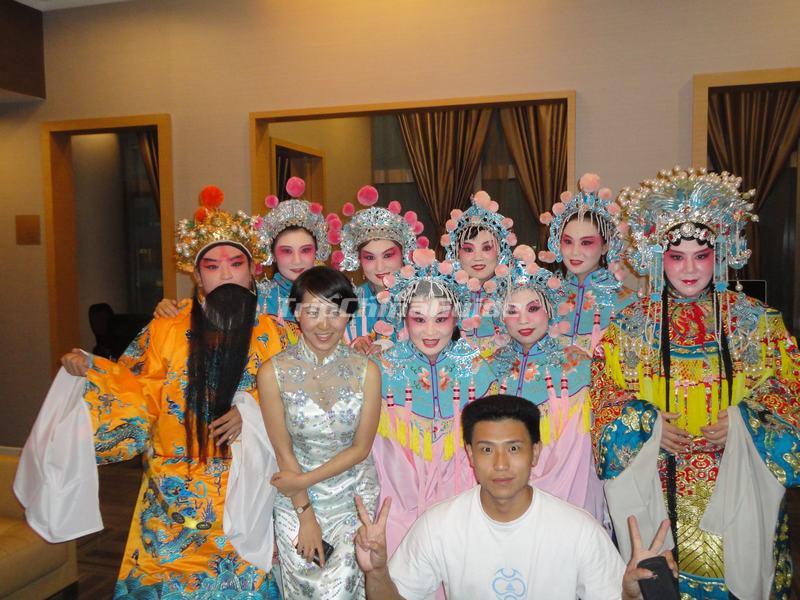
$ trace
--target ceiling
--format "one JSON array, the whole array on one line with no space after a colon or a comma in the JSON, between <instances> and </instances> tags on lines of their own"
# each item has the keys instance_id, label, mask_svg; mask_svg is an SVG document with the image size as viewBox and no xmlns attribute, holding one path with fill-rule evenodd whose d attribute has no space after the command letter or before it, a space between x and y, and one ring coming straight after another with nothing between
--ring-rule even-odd
<instances>
[{"instance_id":1,"label":"ceiling","mask_svg":"<svg viewBox=\"0 0 800 600\"><path fill-rule=\"evenodd\" d=\"M48 11L65 9L86 6L126 1L128 0L15 0L20 3L27 5L43 12Z\"/></svg>"}]
</instances>

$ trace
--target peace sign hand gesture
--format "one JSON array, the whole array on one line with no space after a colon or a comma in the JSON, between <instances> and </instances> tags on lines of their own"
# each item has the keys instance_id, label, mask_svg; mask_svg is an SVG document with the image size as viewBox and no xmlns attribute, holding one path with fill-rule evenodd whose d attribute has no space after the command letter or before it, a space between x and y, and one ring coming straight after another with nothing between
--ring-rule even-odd
<instances>
[{"instance_id":1,"label":"peace sign hand gesture","mask_svg":"<svg viewBox=\"0 0 800 600\"><path fill-rule=\"evenodd\" d=\"M630 561L627 566L623 579L622 599L627 600L633 600L642 598L639 580L654 578L654 573L648 569L638 567L639 562L657 556L663 547L670 524L669 520L664 520L661 524L649 547L644 547L642 542L637 520L634 516L629 516L627 520L631 539L632 553ZM665 557L674 578L678 578L678 569L670 550L660 554Z\"/></svg>"},{"instance_id":2,"label":"peace sign hand gesture","mask_svg":"<svg viewBox=\"0 0 800 600\"><path fill-rule=\"evenodd\" d=\"M360 496L356 495L355 499L358 515L362 523L356 534L355 540L357 561L362 570L366 573L379 569L385 568L387 563L386 526L392 498L387 498L383 503L376 520L373 522Z\"/></svg>"}]
</instances>

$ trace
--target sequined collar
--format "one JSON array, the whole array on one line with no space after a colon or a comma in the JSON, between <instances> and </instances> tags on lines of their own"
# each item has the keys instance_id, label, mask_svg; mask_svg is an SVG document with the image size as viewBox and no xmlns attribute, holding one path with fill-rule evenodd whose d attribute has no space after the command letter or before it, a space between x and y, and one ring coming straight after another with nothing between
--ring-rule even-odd
<instances>
[{"instance_id":1,"label":"sequined collar","mask_svg":"<svg viewBox=\"0 0 800 600\"><path fill-rule=\"evenodd\" d=\"M298 354L309 363L315 367L326 366L343 355L348 351L348 347L344 344L340 342L331 352L320 361L319 357L307 346L301 333L300 339L297 344Z\"/></svg>"}]
</instances>

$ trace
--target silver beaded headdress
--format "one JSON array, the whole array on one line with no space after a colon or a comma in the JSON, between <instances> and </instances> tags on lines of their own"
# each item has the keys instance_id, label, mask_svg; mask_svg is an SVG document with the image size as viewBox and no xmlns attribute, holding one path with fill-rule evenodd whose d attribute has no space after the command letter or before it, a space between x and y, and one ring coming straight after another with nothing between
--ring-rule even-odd
<instances>
[{"instance_id":1,"label":"silver beaded headdress","mask_svg":"<svg viewBox=\"0 0 800 600\"><path fill-rule=\"evenodd\" d=\"M423 237L416 238L423 230L423 226L413 211L408 211L402 216L400 203L396 201L390 202L387 208L374 206L378 199L378 192L373 186L364 186L357 194L358 201L364 208L356 212L352 203L346 203L341 210L344 215L353 217L343 227L341 233L341 261L337 267L343 271L355 271L360 267L359 247L372 240L389 240L399 244L405 265L411 261L411 254L418 245L427 246L427 239Z\"/></svg>"},{"instance_id":2,"label":"silver beaded headdress","mask_svg":"<svg viewBox=\"0 0 800 600\"><path fill-rule=\"evenodd\" d=\"M663 255L671 243L678 243L682 239L695 239L708 242L715 250L714 286L716 291L724 291L728 285L728 268L739 269L746 265L751 253L743 234L747 223L759 219L752 213L753 205L750 201L756 190L740 193L741 178L726 172L719 174L708 172L704 169L683 169L677 166L670 170L661 171L656 178L643 182L637 190L625 188L617 199L623 209L630 238L629 257L632 266L642 275L649 275L650 295L653 300L660 299L664 284Z\"/></svg>"},{"instance_id":3,"label":"silver beaded headdress","mask_svg":"<svg viewBox=\"0 0 800 600\"><path fill-rule=\"evenodd\" d=\"M260 235L267 249L267 256L265 264L270 265L274 259L271 250L272 244L279 234L289 227L294 226L302 227L311 233L315 241L316 247L316 261L323 262L331 255L331 243L337 243L338 231L341 221L335 213L329 214L327 218L322 216L323 208L319 203L312 203L300 198L305 190L305 182L297 177L292 177L287 181L286 190L292 198L281 202L273 194L265 199L265 204L269 212L261 219L260 230Z\"/></svg>"}]
</instances>

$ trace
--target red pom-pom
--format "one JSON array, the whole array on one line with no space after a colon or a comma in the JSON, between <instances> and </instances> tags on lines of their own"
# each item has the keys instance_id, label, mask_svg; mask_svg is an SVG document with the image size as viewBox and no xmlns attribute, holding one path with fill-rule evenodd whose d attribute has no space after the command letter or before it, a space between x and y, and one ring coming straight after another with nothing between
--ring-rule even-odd
<instances>
[{"instance_id":1,"label":"red pom-pom","mask_svg":"<svg viewBox=\"0 0 800 600\"><path fill-rule=\"evenodd\" d=\"M364 186L358 191L357 196L358 201L364 206L371 206L375 204L378 200L378 193L377 189L372 186L368 185Z\"/></svg>"},{"instance_id":2,"label":"red pom-pom","mask_svg":"<svg viewBox=\"0 0 800 600\"><path fill-rule=\"evenodd\" d=\"M333 229L328 232L327 237L329 243L335 245L340 243L341 239L341 233L339 229Z\"/></svg>"},{"instance_id":3,"label":"red pom-pom","mask_svg":"<svg viewBox=\"0 0 800 600\"><path fill-rule=\"evenodd\" d=\"M411 225L412 225L416 222L418 218L416 213L413 211L409 211L405 213L404 218L407 223Z\"/></svg>"},{"instance_id":4,"label":"red pom-pom","mask_svg":"<svg viewBox=\"0 0 800 600\"><path fill-rule=\"evenodd\" d=\"M397 200L389 202L389 203L387 207L388 210L394 214L400 214L400 213L402 209L401 205Z\"/></svg>"},{"instance_id":5,"label":"red pom-pom","mask_svg":"<svg viewBox=\"0 0 800 600\"><path fill-rule=\"evenodd\" d=\"M285 188L288 194L293 198L298 198L302 196L305 190L306 185L303 179L296 177L290 177L287 181Z\"/></svg>"},{"instance_id":6,"label":"red pom-pom","mask_svg":"<svg viewBox=\"0 0 800 600\"><path fill-rule=\"evenodd\" d=\"M422 248L428 248L430 243L429 239L425 236L421 236L417 238L417 247Z\"/></svg>"},{"instance_id":7,"label":"red pom-pom","mask_svg":"<svg viewBox=\"0 0 800 600\"><path fill-rule=\"evenodd\" d=\"M338 214L336 213L330 213L325 216L325 222L330 224L333 221L339 220Z\"/></svg>"},{"instance_id":8,"label":"red pom-pom","mask_svg":"<svg viewBox=\"0 0 800 600\"><path fill-rule=\"evenodd\" d=\"M424 224L422 222L418 221L413 224L412 229L415 235L419 235L423 232L424 228Z\"/></svg>"},{"instance_id":9,"label":"red pom-pom","mask_svg":"<svg viewBox=\"0 0 800 600\"><path fill-rule=\"evenodd\" d=\"M211 211L207 207L201 206L196 210L194 214L194 218L195 222L203 222L209 215Z\"/></svg>"},{"instance_id":10,"label":"red pom-pom","mask_svg":"<svg viewBox=\"0 0 800 600\"><path fill-rule=\"evenodd\" d=\"M269 195L264 199L264 203L267 208L272 209L278 206L279 202L279 198L275 195Z\"/></svg>"},{"instance_id":11,"label":"red pom-pom","mask_svg":"<svg viewBox=\"0 0 800 600\"><path fill-rule=\"evenodd\" d=\"M212 185L210 185L203 188L200 193L199 198L200 203L202 206L214 209L219 207L222 203L224 199L224 194L221 189Z\"/></svg>"},{"instance_id":12,"label":"red pom-pom","mask_svg":"<svg viewBox=\"0 0 800 600\"><path fill-rule=\"evenodd\" d=\"M344 253L340 250L335 250L331 255L331 263L334 268L338 269L340 265L344 259Z\"/></svg>"},{"instance_id":13,"label":"red pom-pom","mask_svg":"<svg viewBox=\"0 0 800 600\"><path fill-rule=\"evenodd\" d=\"M320 204L315 202L310 204L309 208L311 213L314 214L318 215L322 213L323 211L323 206Z\"/></svg>"},{"instance_id":14,"label":"red pom-pom","mask_svg":"<svg viewBox=\"0 0 800 600\"><path fill-rule=\"evenodd\" d=\"M355 213L355 209L354 205L350 202L346 202L342 207L342 214L346 216L351 216Z\"/></svg>"}]
</instances>

